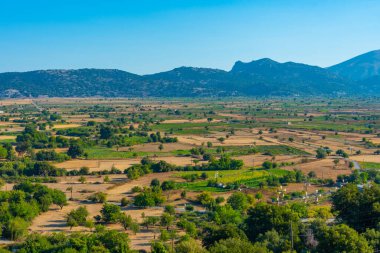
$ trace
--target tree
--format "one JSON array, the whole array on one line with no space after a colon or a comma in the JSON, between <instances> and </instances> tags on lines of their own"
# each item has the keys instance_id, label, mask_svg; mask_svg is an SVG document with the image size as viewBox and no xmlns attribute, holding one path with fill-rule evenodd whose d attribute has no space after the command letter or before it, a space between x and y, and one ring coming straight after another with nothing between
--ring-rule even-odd
<instances>
[{"instance_id":1,"label":"tree","mask_svg":"<svg viewBox=\"0 0 380 253\"><path fill-rule=\"evenodd\" d=\"M336 154L345 158L348 158L348 155L344 150L340 149L336 151Z\"/></svg>"},{"instance_id":2,"label":"tree","mask_svg":"<svg viewBox=\"0 0 380 253\"><path fill-rule=\"evenodd\" d=\"M68 155L72 158L76 158L82 156L84 154L84 150L78 143L74 143L70 145L68 151L67 150L67 155Z\"/></svg>"},{"instance_id":3,"label":"tree","mask_svg":"<svg viewBox=\"0 0 380 253\"><path fill-rule=\"evenodd\" d=\"M260 234L264 234L266 232L274 229L281 235L288 234L290 228L292 225L292 230L294 235L295 241L299 241L298 234L298 227L300 223L298 214L293 211L287 206L279 206L271 205L263 203L260 203L253 207L248 210L248 217L245 222L246 233L251 241L254 242Z\"/></svg>"},{"instance_id":4,"label":"tree","mask_svg":"<svg viewBox=\"0 0 380 253\"><path fill-rule=\"evenodd\" d=\"M51 113L49 119L52 121L56 121L63 118L62 117L62 116L56 113L53 113L52 115Z\"/></svg>"},{"instance_id":5,"label":"tree","mask_svg":"<svg viewBox=\"0 0 380 253\"><path fill-rule=\"evenodd\" d=\"M317 252L324 253L354 252L367 253L373 252L373 250L368 244L364 237L360 235L353 229L344 224L338 225L330 228L326 227L323 227L323 231L319 231L317 238L319 243L317 247Z\"/></svg>"},{"instance_id":6,"label":"tree","mask_svg":"<svg viewBox=\"0 0 380 253\"><path fill-rule=\"evenodd\" d=\"M41 176L57 176L57 170L54 166L47 162L35 162L33 167L33 171L31 171L31 174Z\"/></svg>"},{"instance_id":7,"label":"tree","mask_svg":"<svg viewBox=\"0 0 380 253\"><path fill-rule=\"evenodd\" d=\"M91 231L95 226L95 224L93 220L86 220L85 225L85 227L90 229Z\"/></svg>"},{"instance_id":8,"label":"tree","mask_svg":"<svg viewBox=\"0 0 380 253\"><path fill-rule=\"evenodd\" d=\"M157 224L160 220L160 218L155 216L148 216L144 218L143 225L144 226L148 229L149 229L149 226L153 226Z\"/></svg>"},{"instance_id":9,"label":"tree","mask_svg":"<svg viewBox=\"0 0 380 253\"><path fill-rule=\"evenodd\" d=\"M16 152L18 152L19 156L22 156L25 152L31 148L31 144L28 142L20 142L19 144L18 142L15 148Z\"/></svg>"},{"instance_id":10,"label":"tree","mask_svg":"<svg viewBox=\"0 0 380 253\"><path fill-rule=\"evenodd\" d=\"M163 213L161 217L160 222L161 226L163 226L167 228L168 231L169 229L169 227L173 224L174 220L174 216L171 215L167 213Z\"/></svg>"},{"instance_id":11,"label":"tree","mask_svg":"<svg viewBox=\"0 0 380 253\"><path fill-rule=\"evenodd\" d=\"M67 234L61 233L54 233L47 235L42 235L35 233L30 234L22 244L17 246L17 252L49 252L72 253L76 253L81 252L85 253L89 252L104 253L126 253L130 252L129 245L130 241L128 237L128 234L114 230L98 230L93 233L71 233Z\"/></svg>"},{"instance_id":12,"label":"tree","mask_svg":"<svg viewBox=\"0 0 380 253\"><path fill-rule=\"evenodd\" d=\"M190 204L186 204L185 209L185 210L190 212L194 211L194 206Z\"/></svg>"},{"instance_id":13,"label":"tree","mask_svg":"<svg viewBox=\"0 0 380 253\"><path fill-rule=\"evenodd\" d=\"M315 171L311 171L308 173L308 177L311 178L315 178L316 176L316 175Z\"/></svg>"},{"instance_id":14,"label":"tree","mask_svg":"<svg viewBox=\"0 0 380 253\"><path fill-rule=\"evenodd\" d=\"M16 157L15 152L13 148L12 144L8 143L6 143L5 142L4 147L7 151L7 154L6 159L11 161L15 160Z\"/></svg>"},{"instance_id":15,"label":"tree","mask_svg":"<svg viewBox=\"0 0 380 253\"><path fill-rule=\"evenodd\" d=\"M11 240L17 240L21 238L26 234L29 223L23 219L19 217L15 217L9 221L6 227L6 232L8 232Z\"/></svg>"},{"instance_id":16,"label":"tree","mask_svg":"<svg viewBox=\"0 0 380 253\"><path fill-rule=\"evenodd\" d=\"M151 187L160 187L160 181L156 178L152 180L150 184Z\"/></svg>"},{"instance_id":17,"label":"tree","mask_svg":"<svg viewBox=\"0 0 380 253\"><path fill-rule=\"evenodd\" d=\"M259 192L255 194L255 198L258 200L262 199L263 198L263 194L260 192Z\"/></svg>"},{"instance_id":18,"label":"tree","mask_svg":"<svg viewBox=\"0 0 380 253\"><path fill-rule=\"evenodd\" d=\"M163 242L159 241L154 241L151 246L151 253L169 253L169 249Z\"/></svg>"},{"instance_id":19,"label":"tree","mask_svg":"<svg viewBox=\"0 0 380 253\"><path fill-rule=\"evenodd\" d=\"M53 189L51 192L53 203L57 205L58 205L62 210L63 206L67 205L67 200L66 196L63 192L59 190Z\"/></svg>"},{"instance_id":20,"label":"tree","mask_svg":"<svg viewBox=\"0 0 380 253\"><path fill-rule=\"evenodd\" d=\"M164 212L170 214L170 215L174 215L175 213L175 209L173 205L166 205L164 209Z\"/></svg>"},{"instance_id":21,"label":"tree","mask_svg":"<svg viewBox=\"0 0 380 253\"><path fill-rule=\"evenodd\" d=\"M205 161L210 161L214 159L213 155L208 153L204 153L206 154L203 154L202 159Z\"/></svg>"},{"instance_id":22,"label":"tree","mask_svg":"<svg viewBox=\"0 0 380 253\"><path fill-rule=\"evenodd\" d=\"M219 241L222 240L230 238L236 238L247 241L247 237L245 233L238 227L234 224L225 224L220 226L212 225L206 226L203 231L205 235L202 238L203 245L208 248L209 247Z\"/></svg>"},{"instance_id":23,"label":"tree","mask_svg":"<svg viewBox=\"0 0 380 253\"><path fill-rule=\"evenodd\" d=\"M316 152L316 158L321 159L322 159L326 158L327 154L325 149L321 148L318 148Z\"/></svg>"},{"instance_id":24,"label":"tree","mask_svg":"<svg viewBox=\"0 0 380 253\"><path fill-rule=\"evenodd\" d=\"M224 143L225 139L224 137L220 137L217 139L220 143Z\"/></svg>"},{"instance_id":25,"label":"tree","mask_svg":"<svg viewBox=\"0 0 380 253\"><path fill-rule=\"evenodd\" d=\"M79 226L78 222L74 219L71 217L70 216L67 220L67 224L70 228L71 231L72 227L76 227Z\"/></svg>"},{"instance_id":26,"label":"tree","mask_svg":"<svg viewBox=\"0 0 380 253\"><path fill-rule=\"evenodd\" d=\"M260 250L249 242L249 241L242 240L237 238L227 238L229 239L222 240L216 243L215 244L215 245L210 248L210 253L262 253L269 253L270 251L265 249L265 248Z\"/></svg>"},{"instance_id":27,"label":"tree","mask_svg":"<svg viewBox=\"0 0 380 253\"><path fill-rule=\"evenodd\" d=\"M79 171L79 174L82 175L88 175L90 172L90 168L86 166L82 166Z\"/></svg>"},{"instance_id":28,"label":"tree","mask_svg":"<svg viewBox=\"0 0 380 253\"><path fill-rule=\"evenodd\" d=\"M84 184L86 181L86 177L82 176L79 176L81 177L77 180L81 183Z\"/></svg>"},{"instance_id":29,"label":"tree","mask_svg":"<svg viewBox=\"0 0 380 253\"><path fill-rule=\"evenodd\" d=\"M214 220L215 220L217 224L240 224L242 220L242 217L240 211L237 209L232 208L228 203L227 205L221 206L217 206L215 211L214 214Z\"/></svg>"},{"instance_id":30,"label":"tree","mask_svg":"<svg viewBox=\"0 0 380 253\"><path fill-rule=\"evenodd\" d=\"M365 233L362 234L366 239L369 245L374 249L380 249L380 231L375 229L367 229Z\"/></svg>"},{"instance_id":31,"label":"tree","mask_svg":"<svg viewBox=\"0 0 380 253\"><path fill-rule=\"evenodd\" d=\"M67 223L69 227L70 225L70 230L72 227L79 226L85 226L87 219L87 217L89 214L86 207L84 206L82 206L69 212L67 216Z\"/></svg>"},{"instance_id":32,"label":"tree","mask_svg":"<svg viewBox=\"0 0 380 253\"><path fill-rule=\"evenodd\" d=\"M172 190L175 189L175 182L171 180L167 181L164 181L161 186L161 189L164 191Z\"/></svg>"},{"instance_id":33,"label":"tree","mask_svg":"<svg viewBox=\"0 0 380 253\"><path fill-rule=\"evenodd\" d=\"M232 159L227 155L222 155L219 160L212 160L207 164L206 168L210 170L238 170L242 168L244 164L242 160Z\"/></svg>"},{"instance_id":34,"label":"tree","mask_svg":"<svg viewBox=\"0 0 380 253\"><path fill-rule=\"evenodd\" d=\"M0 146L0 158L2 159L7 158L8 153L7 149L2 146Z\"/></svg>"},{"instance_id":35,"label":"tree","mask_svg":"<svg viewBox=\"0 0 380 253\"><path fill-rule=\"evenodd\" d=\"M161 204L165 201L164 200L160 191L154 192L152 190L148 189L144 189L143 192L139 193L134 199L134 205L139 207L143 207L143 208L157 205Z\"/></svg>"},{"instance_id":36,"label":"tree","mask_svg":"<svg viewBox=\"0 0 380 253\"><path fill-rule=\"evenodd\" d=\"M247 195L241 192L235 192L227 199L227 203L235 210L237 210L242 212L246 210L248 206L249 205Z\"/></svg>"},{"instance_id":37,"label":"tree","mask_svg":"<svg viewBox=\"0 0 380 253\"><path fill-rule=\"evenodd\" d=\"M102 233L99 233L95 239L95 241L99 241L103 244L105 248L109 250L110 253L126 253L130 252L129 245L130 240L127 233L119 233L118 231L112 230L107 230ZM96 251L89 251L92 252L98 252Z\"/></svg>"},{"instance_id":38,"label":"tree","mask_svg":"<svg viewBox=\"0 0 380 253\"><path fill-rule=\"evenodd\" d=\"M103 221L107 223L114 223L118 221L121 215L121 210L119 206L112 204L105 203L102 208L100 212L102 216L101 216Z\"/></svg>"},{"instance_id":39,"label":"tree","mask_svg":"<svg viewBox=\"0 0 380 253\"><path fill-rule=\"evenodd\" d=\"M140 229L139 225L137 221L133 221L130 225L130 228L134 234L135 234L140 231Z\"/></svg>"},{"instance_id":40,"label":"tree","mask_svg":"<svg viewBox=\"0 0 380 253\"><path fill-rule=\"evenodd\" d=\"M285 235L281 236L276 230L272 230L270 231L265 232L267 233L261 234L258 238L258 242L254 245L260 245L264 247L269 251L274 252L291 252L292 249L290 240L292 239L287 235Z\"/></svg>"},{"instance_id":41,"label":"tree","mask_svg":"<svg viewBox=\"0 0 380 253\"><path fill-rule=\"evenodd\" d=\"M98 203L106 203L107 199L107 193L100 192L96 192L98 193L94 193L87 198L93 202Z\"/></svg>"},{"instance_id":42,"label":"tree","mask_svg":"<svg viewBox=\"0 0 380 253\"><path fill-rule=\"evenodd\" d=\"M224 202L225 200L226 199L222 196L219 196L215 198L215 200L216 204L220 204Z\"/></svg>"},{"instance_id":43,"label":"tree","mask_svg":"<svg viewBox=\"0 0 380 253\"><path fill-rule=\"evenodd\" d=\"M213 198L209 192L203 192L197 196L197 201L201 204L207 208L211 210L212 209L215 207L216 203L215 199Z\"/></svg>"},{"instance_id":44,"label":"tree","mask_svg":"<svg viewBox=\"0 0 380 253\"><path fill-rule=\"evenodd\" d=\"M73 187L71 186L67 188L66 191L70 191L70 195L71 193L70 198L69 200L73 200Z\"/></svg>"},{"instance_id":45,"label":"tree","mask_svg":"<svg viewBox=\"0 0 380 253\"><path fill-rule=\"evenodd\" d=\"M40 205L41 210L44 212L48 211L50 206L53 202L52 196L49 194L44 194L38 198L38 201Z\"/></svg>"},{"instance_id":46,"label":"tree","mask_svg":"<svg viewBox=\"0 0 380 253\"><path fill-rule=\"evenodd\" d=\"M174 252L174 240L176 239L178 235L177 236L177 231L175 230L171 230L169 233L169 237L171 240L171 251Z\"/></svg>"},{"instance_id":47,"label":"tree","mask_svg":"<svg viewBox=\"0 0 380 253\"><path fill-rule=\"evenodd\" d=\"M175 189L175 182L172 180L168 180L170 181L164 181L161 186L161 189L167 193L167 197L168 199L170 198L170 194L171 190Z\"/></svg>"},{"instance_id":48,"label":"tree","mask_svg":"<svg viewBox=\"0 0 380 253\"><path fill-rule=\"evenodd\" d=\"M102 125L100 129L100 139L109 139L113 136L113 132L111 128L108 126L106 126Z\"/></svg>"},{"instance_id":49,"label":"tree","mask_svg":"<svg viewBox=\"0 0 380 253\"><path fill-rule=\"evenodd\" d=\"M129 200L125 197L124 196L121 200L121 206L124 207L130 204L130 200Z\"/></svg>"},{"instance_id":50,"label":"tree","mask_svg":"<svg viewBox=\"0 0 380 253\"><path fill-rule=\"evenodd\" d=\"M168 241L170 239L170 235L168 230L161 230L160 233L159 239L164 242Z\"/></svg>"},{"instance_id":51,"label":"tree","mask_svg":"<svg viewBox=\"0 0 380 253\"><path fill-rule=\"evenodd\" d=\"M361 190L354 184L348 184L341 188L334 194L332 198L333 202L333 206L332 210L338 213L337 218L355 229L363 233L366 229L375 228L380 222L380 185L373 184Z\"/></svg>"},{"instance_id":52,"label":"tree","mask_svg":"<svg viewBox=\"0 0 380 253\"><path fill-rule=\"evenodd\" d=\"M127 214L122 213L119 218L119 220L124 229L127 230L131 225L133 221L131 216L129 215L125 215Z\"/></svg>"},{"instance_id":53,"label":"tree","mask_svg":"<svg viewBox=\"0 0 380 253\"><path fill-rule=\"evenodd\" d=\"M163 144L161 143L158 148L161 152L164 148Z\"/></svg>"},{"instance_id":54,"label":"tree","mask_svg":"<svg viewBox=\"0 0 380 253\"><path fill-rule=\"evenodd\" d=\"M197 235L197 227L195 223L187 220L186 218L182 218L177 224L177 226L185 230L186 234L192 237L196 237Z\"/></svg>"},{"instance_id":55,"label":"tree","mask_svg":"<svg viewBox=\"0 0 380 253\"><path fill-rule=\"evenodd\" d=\"M264 161L262 165L263 168L266 169L272 169L273 167L273 163L270 161Z\"/></svg>"},{"instance_id":56,"label":"tree","mask_svg":"<svg viewBox=\"0 0 380 253\"><path fill-rule=\"evenodd\" d=\"M207 253L207 250L203 248L201 244L197 241L194 239L191 238L187 240L184 240L176 244L175 248L175 252L178 253Z\"/></svg>"},{"instance_id":57,"label":"tree","mask_svg":"<svg viewBox=\"0 0 380 253\"><path fill-rule=\"evenodd\" d=\"M109 183L110 181L110 179L108 175L106 175L103 180L104 183Z\"/></svg>"}]
</instances>

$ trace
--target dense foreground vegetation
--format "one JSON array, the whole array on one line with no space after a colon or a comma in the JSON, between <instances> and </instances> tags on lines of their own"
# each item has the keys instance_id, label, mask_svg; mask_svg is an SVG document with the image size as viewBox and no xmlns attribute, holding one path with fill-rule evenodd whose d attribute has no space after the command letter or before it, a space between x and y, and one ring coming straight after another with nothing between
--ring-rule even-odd
<instances>
[{"instance_id":1,"label":"dense foreground vegetation","mask_svg":"<svg viewBox=\"0 0 380 253\"><path fill-rule=\"evenodd\" d=\"M378 228L380 220L379 212L380 190L379 185L370 185L361 192L354 184L349 184L338 191L333 197L333 210L339 213L338 218L334 225L326 225L326 221L331 215L328 210L321 208L315 214L314 219L307 221L303 220L311 210L310 206L298 203L278 206L259 202L249 195L240 192L236 192L228 198L225 205L221 205L219 200L206 193L198 195L198 201L207 208L207 212L203 214L196 213L189 208L186 212L179 215L175 214L172 206L166 206L165 211L159 220L146 216L142 225L148 229L156 224L160 224L162 229L158 240L152 243L152 252L284 252L374 252L379 246L380 233ZM101 225L96 225L94 232L87 234L74 233L70 235L59 233L46 236L35 234L29 235L23 243L9 248L18 252L130 252L128 235L124 233L106 229ZM133 222L122 214L119 207L111 204L104 204L101 217L102 223L122 222L127 230ZM20 219L4 229L14 236L20 236L18 229L11 226L21 226ZM16 187L22 189L41 187L37 185L28 185ZM178 229L183 229L186 234L178 234ZM10 205L21 206L26 204L20 204L11 203ZM174 240L176 244L164 242ZM15 195L16 191L10 194Z\"/></svg>"}]
</instances>

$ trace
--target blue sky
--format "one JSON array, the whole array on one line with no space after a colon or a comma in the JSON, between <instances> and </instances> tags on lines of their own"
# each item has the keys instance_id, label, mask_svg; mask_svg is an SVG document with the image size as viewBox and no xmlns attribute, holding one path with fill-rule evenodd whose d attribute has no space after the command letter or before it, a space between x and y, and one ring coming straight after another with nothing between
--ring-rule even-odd
<instances>
[{"instance_id":1,"label":"blue sky","mask_svg":"<svg viewBox=\"0 0 380 253\"><path fill-rule=\"evenodd\" d=\"M123 0L4 0L0 4L0 72L63 68L116 68L139 74L144 74L164 71L180 66L208 67L229 70L236 60L248 61L268 57L281 62L292 61L322 66L329 66L359 54L380 48L380 1L376 0L211 0Z\"/></svg>"}]
</instances>

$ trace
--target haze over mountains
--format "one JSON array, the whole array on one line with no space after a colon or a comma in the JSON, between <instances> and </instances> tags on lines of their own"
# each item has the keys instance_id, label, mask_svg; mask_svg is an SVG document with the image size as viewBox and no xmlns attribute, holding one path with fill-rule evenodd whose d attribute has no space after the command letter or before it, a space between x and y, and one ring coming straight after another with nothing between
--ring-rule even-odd
<instances>
[{"instance_id":1,"label":"haze over mountains","mask_svg":"<svg viewBox=\"0 0 380 253\"><path fill-rule=\"evenodd\" d=\"M324 68L291 62L281 63L266 58L246 63L240 61L236 62L230 71L206 68L181 67L165 72L142 76L119 70L103 69L49 70L41 70L26 72L12 72L0 74L0 97L36 97L40 96L59 97L88 97L92 96L113 97L194 97L239 96L281 96L314 95L367 95L376 96L380 95L380 50L369 52L328 68Z\"/></svg>"}]
</instances>

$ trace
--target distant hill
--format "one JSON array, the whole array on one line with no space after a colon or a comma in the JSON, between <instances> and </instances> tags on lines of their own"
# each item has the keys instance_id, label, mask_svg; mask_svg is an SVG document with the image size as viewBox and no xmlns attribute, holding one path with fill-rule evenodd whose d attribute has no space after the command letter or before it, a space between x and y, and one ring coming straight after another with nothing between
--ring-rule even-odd
<instances>
[{"instance_id":1,"label":"distant hill","mask_svg":"<svg viewBox=\"0 0 380 253\"><path fill-rule=\"evenodd\" d=\"M267 94L276 95L309 95L346 93L349 89L347 85L350 82L323 68L291 62L281 63L280 63L267 58L259 60L245 63L239 61L235 63L231 71L235 78L239 80L242 85L252 94L267 95Z\"/></svg>"},{"instance_id":2,"label":"distant hill","mask_svg":"<svg viewBox=\"0 0 380 253\"><path fill-rule=\"evenodd\" d=\"M372 51L358 56L353 58L346 61L330 67L327 69L345 78L358 81L358 80L362 80L370 78L374 76L380 75L380 50L375 50L377 51Z\"/></svg>"},{"instance_id":3,"label":"distant hill","mask_svg":"<svg viewBox=\"0 0 380 253\"><path fill-rule=\"evenodd\" d=\"M42 70L26 72L18 72L4 73L0 74L0 89L3 93L10 89L15 90L24 96L29 97L45 96L68 97L104 96L114 97L119 95L120 93L131 96L142 96L145 89L143 80L140 76L123 71L118 70L96 69L81 69L77 70Z\"/></svg>"},{"instance_id":4,"label":"distant hill","mask_svg":"<svg viewBox=\"0 0 380 253\"><path fill-rule=\"evenodd\" d=\"M150 75L138 75L119 70L105 69L51 70L42 70L26 72L18 72L0 73L0 97L36 97L40 96L59 97L89 97L93 96L112 97L213 97L236 96L291 96L336 95L351 94L355 95L362 94L380 95L380 77L379 73L380 59L379 61L380 51L373 51L326 69L315 66L291 62L281 63L266 58L246 63L240 61L236 62L230 71L206 68L181 67L168 71Z\"/></svg>"},{"instance_id":5,"label":"distant hill","mask_svg":"<svg viewBox=\"0 0 380 253\"><path fill-rule=\"evenodd\" d=\"M228 72L222 70L206 68L181 67L172 70L151 75L147 75L143 77L151 88L151 96L176 96L180 97L207 96L232 96L237 94L235 86L235 81L233 80Z\"/></svg>"}]
</instances>

